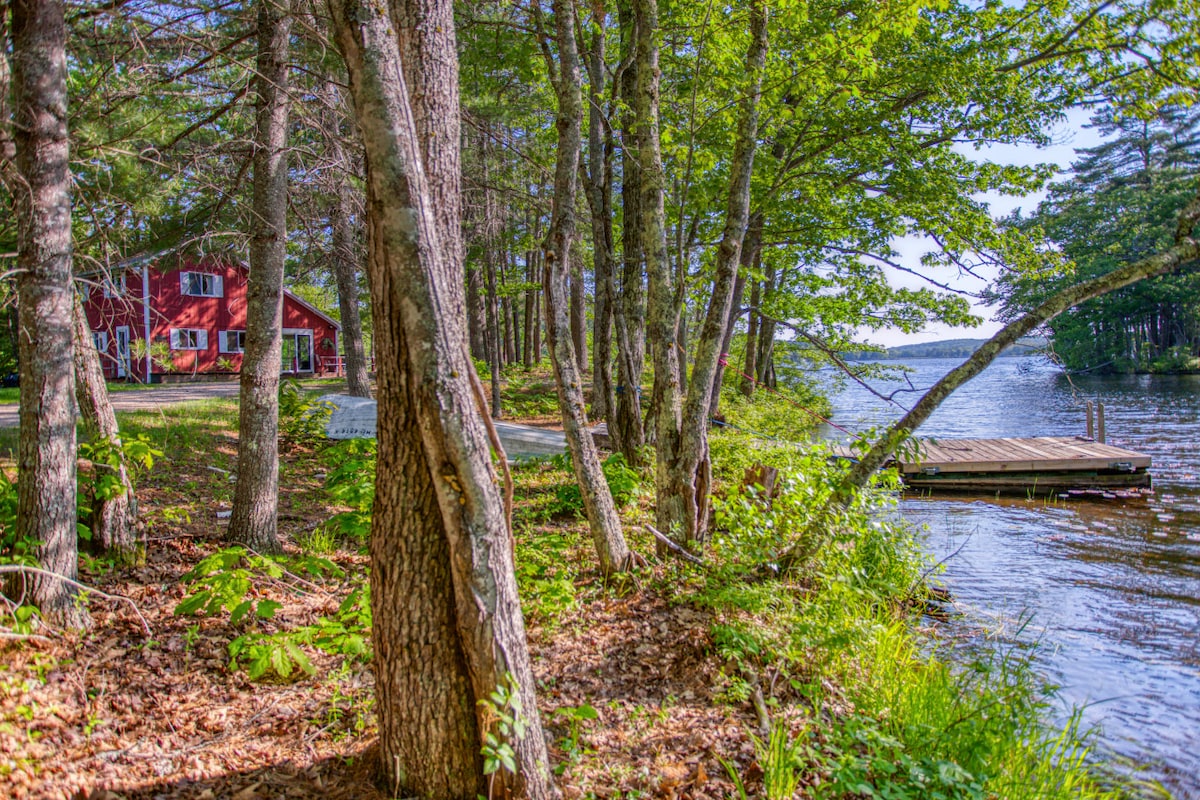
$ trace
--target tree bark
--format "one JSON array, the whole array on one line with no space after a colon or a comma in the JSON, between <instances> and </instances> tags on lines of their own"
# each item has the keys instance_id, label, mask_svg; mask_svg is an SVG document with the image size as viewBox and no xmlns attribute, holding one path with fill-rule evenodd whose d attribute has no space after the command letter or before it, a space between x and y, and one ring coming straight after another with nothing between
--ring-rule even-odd
<instances>
[{"instance_id":1,"label":"tree bark","mask_svg":"<svg viewBox=\"0 0 1200 800\"><path fill-rule=\"evenodd\" d=\"M356 265L358 261L353 222L353 205L344 174L340 177L342 182L335 191L330 215L333 238L332 264L338 289L339 313L342 327L341 340L344 353L348 395L355 397L371 397L368 363L364 346L361 316L359 312L359 289Z\"/></svg>"},{"instance_id":2,"label":"tree bark","mask_svg":"<svg viewBox=\"0 0 1200 800\"><path fill-rule=\"evenodd\" d=\"M843 481L841 496L847 499L864 486L900 443L920 426L954 390L981 372L1007 348L1036 328L1076 305L1148 278L1173 272L1181 265L1200 257L1200 242L1195 237L1195 227L1200 217L1200 194L1180 214L1173 247L1139 260L1106 274L1064 289L1000 330L963 363L934 384L909 412L886 431L854 466Z\"/></svg>"},{"instance_id":3,"label":"tree bark","mask_svg":"<svg viewBox=\"0 0 1200 800\"><path fill-rule=\"evenodd\" d=\"M258 6L258 52L256 62L256 123L254 156L253 207L250 236L250 268L247 281L245 354L240 379L239 433L237 482L227 537L232 541L243 543L260 552L274 553L282 551L277 535L278 481L278 407L282 338L283 277L286 254L288 94L289 74L289 41L292 19L288 0L261 0Z\"/></svg>"},{"instance_id":4,"label":"tree bark","mask_svg":"<svg viewBox=\"0 0 1200 800\"><path fill-rule=\"evenodd\" d=\"M753 397L756 387L758 345L762 317L759 310L762 302L762 282L756 275L751 282L751 293L749 305L747 333L743 365L743 374L740 384L740 391L746 397ZM762 256L755 254L758 259Z\"/></svg>"},{"instance_id":5,"label":"tree bark","mask_svg":"<svg viewBox=\"0 0 1200 800\"><path fill-rule=\"evenodd\" d=\"M606 575L627 569L630 563L630 553L588 424L576 345L567 334L574 332L568 319L567 272L576 225L575 210L578 169L582 148L582 96L579 58L575 36L576 12L574 0L553 0L559 59L557 91L558 105L558 141L552 214L543 271L546 330L565 435L602 572Z\"/></svg>"},{"instance_id":6,"label":"tree bark","mask_svg":"<svg viewBox=\"0 0 1200 800\"><path fill-rule=\"evenodd\" d=\"M665 223L665 176L662 163L659 127L659 93L660 87L658 11L657 0L634 0L636 62L637 66L636 88L632 100L639 181L638 218L626 222L637 226L645 260L648 287L646 331L654 370L653 392L651 402L656 438L656 517L659 527L666 535L686 539L689 535L678 526L687 516L684 511L685 498L670 495L667 488L673 484L672 467L679 455L682 410L678 368L677 318L672 270L668 258Z\"/></svg>"},{"instance_id":7,"label":"tree bark","mask_svg":"<svg viewBox=\"0 0 1200 800\"><path fill-rule=\"evenodd\" d=\"M678 448L664 470L661 455L659 461L658 504L671 510L669 518L660 510L657 515L663 531L679 531L684 546L703 543L707 537L709 488L711 484L711 466L708 443L708 414L723 341L730 314L741 249L749 218L750 186L757 141L759 100L767 49L767 23L763 0L750 0L751 42L746 59L746 71L749 84L744 95L732 162L724 229L715 259L712 295L698 341L680 428L669 433L662 428L672 418L660 413L659 439L678 441Z\"/></svg>"},{"instance_id":8,"label":"tree bark","mask_svg":"<svg viewBox=\"0 0 1200 800\"><path fill-rule=\"evenodd\" d=\"M82 304L76 293L73 300L74 342L74 364L77 401L82 419L93 443L106 442L113 448L116 466L92 460L95 472L114 475L124 490L113 497L93 496L91 526L94 545L102 552L114 558L117 563L126 566L137 563L142 555L142 546L138 539L136 526L137 504L134 489L125 460L117 420L109 398L102 366Z\"/></svg>"},{"instance_id":9,"label":"tree bark","mask_svg":"<svg viewBox=\"0 0 1200 800\"><path fill-rule=\"evenodd\" d=\"M586 296L582 260L577 257L561 267L565 270L569 268L570 276L569 288L570 292L570 334L579 372L586 372L588 365L586 356L588 351L586 329ZM546 316L547 339L549 342L549 315Z\"/></svg>"},{"instance_id":10,"label":"tree bark","mask_svg":"<svg viewBox=\"0 0 1200 800\"><path fill-rule=\"evenodd\" d=\"M591 43L585 62L589 79L588 130L588 158L584 169L585 191L589 206L593 241L593 266L595 291L593 329L593 371L592 418L608 420L616 406L613 380L612 361L613 313L616 295L614 277L614 246L612 192L612 163L613 147L612 134L604 115L602 97L605 85L605 10L602 6L593 13Z\"/></svg>"},{"instance_id":11,"label":"tree bark","mask_svg":"<svg viewBox=\"0 0 1200 800\"><path fill-rule=\"evenodd\" d=\"M332 184L329 188L331 199L329 214L332 233L331 265L338 291L339 313L342 328L340 337L345 359L348 394L355 397L370 397L370 382L368 364L364 347L361 317L359 311L359 286L356 266L359 262L353 218L353 200L349 179L353 172L351 160L344 149L339 114L331 109L341 107L341 93L334 81L328 81L326 91L331 110L326 113L324 132L330 159L336 166L330 171Z\"/></svg>"},{"instance_id":12,"label":"tree bark","mask_svg":"<svg viewBox=\"0 0 1200 800\"><path fill-rule=\"evenodd\" d=\"M477 266L467 266L467 307L468 331L472 358L479 361L488 362L488 355L486 340L486 319L483 300L483 282L481 269Z\"/></svg>"},{"instance_id":13,"label":"tree bark","mask_svg":"<svg viewBox=\"0 0 1200 800\"><path fill-rule=\"evenodd\" d=\"M721 348L722 358L718 363L717 370L713 382L713 394L709 411L709 417L718 416L721 396L729 354L741 308L749 271L754 264L761 246L762 222L762 212L754 212L750 217L739 257L739 265L734 287L731 308Z\"/></svg>"},{"instance_id":14,"label":"tree bark","mask_svg":"<svg viewBox=\"0 0 1200 800\"><path fill-rule=\"evenodd\" d=\"M636 143L636 112L629 108L623 115L622 148L622 265L619 297L616 302L614 324L617 341L617 377L615 414L610 414L608 425L615 446L632 465L641 465L645 434L641 405L641 384L645 363L646 304L643 245L638 220L640 216L641 174ZM619 85L625 105L636 93L640 67L636 57L637 37L637 19L630 0L621 0L618 5L622 42L621 60L628 65L622 74Z\"/></svg>"},{"instance_id":15,"label":"tree bark","mask_svg":"<svg viewBox=\"0 0 1200 800\"><path fill-rule=\"evenodd\" d=\"M512 535L505 512L511 499L501 496L492 464L482 389L468 360L464 317L454 309L462 303L461 247L440 241L443 234L458 236L457 228L438 226L434 213L436 202L424 176L457 169L457 137L445 136L446 119L428 114L414 121L406 75L420 73L425 90L458 98L452 10L450 1L412 2L392 17L362 0L330 0L338 43L350 68L352 92L367 152L368 198L372 231L372 286L380 354L378 487L372 526L372 595L381 752L386 784L396 795L472 799L478 795L556 798L538 714L513 568ZM513 742L518 773L497 772L492 786L484 778L480 753L484 733L496 731L492 717L476 702L512 680L527 727L523 737ZM425 52L403 67L395 36L405 39L410 24L425 25L429 35ZM421 151L419 143L435 137L441 146ZM412 553L419 560L393 559L395 553Z\"/></svg>"},{"instance_id":16,"label":"tree bark","mask_svg":"<svg viewBox=\"0 0 1200 800\"><path fill-rule=\"evenodd\" d=\"M21 183L14 196L17 225L17 287L20 332L19 349L20 393L16 537L37 542L38 563L45 571L70 579L77 578L75 385L72 358L72 245L67 96L66 34L63 3L58 0L12 0L11 6L13 126L16 176ZM58 578L38 574L31 579L30 598L48 620L69 627L87 627L87 611L77 603L77 590Z\"/></svg>"}]
</instances>

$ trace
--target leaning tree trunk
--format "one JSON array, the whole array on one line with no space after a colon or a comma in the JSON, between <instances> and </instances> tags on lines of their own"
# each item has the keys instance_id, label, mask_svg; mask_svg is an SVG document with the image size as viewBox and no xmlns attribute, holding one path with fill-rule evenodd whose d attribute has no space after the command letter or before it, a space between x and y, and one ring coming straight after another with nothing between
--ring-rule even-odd
<instances>
[{"instance_id":1,"label":"leaning tree trunk","mask_svg":"<svg viewBox=\"0 0 1200 800\"><path fill-rule=\"evenodd\" d=\"M345 359L348 395L356 397L370 398L370 382L368 364L364 346L362 324L359 309L358 263L355 230L353 222L354 201L351 191L350 177L354 172L353 163L343 144L340 120L341 92L333 81L328 81L326 90L330 108L326 113L323 131L330 160L335 166L331 173L329 192L331 199L329 214L332 239L331 265L338 291L339 315L342 328L340 337Z\"/></svg>"},{"instance_id":2,"label":"leaning tree trunk","mask_svg":"<svg viewBox=\"0 0 1200 800\"><path fill-rule=\"evenodd\" d=\"M79 296L75 293L73 303L74 347L74 363L77 401L82 419L93 443L105 442L111 451L115 465L92 460L95 474L115 478L119 491L107 487L93 497L91 523L93 543L102 552L112 557L118 564L128 566L138 562L142 554L136 527L137 505L134 490L122 449L118 424L109 396L99 355Z\"/></svg>"},{"instance_id":3,"label":"leaning tree trunk","mask_svg":"<svg viewBox=\"0 0 1200 800\"><path fill-rule=\"evenodd\" d=\"M574 0L553 0L559 57L558 104L558 141L552 214L543 271L546 331L566 440L602 571L606 575L627 569L630 562L630 553L588 424L576 346L568 313L567 272L576 225L575 212L578 166L582 148L582 103L581 76L575 31L576 10Z\"/></svg>"},{"instance_id":4,"label":"leaning tree trunk","mask_svg":"<svg viewBox=\"0 0 1200 800\"><path fill-rule=\"evenodd\" d=\"M273 553L281 551L277 535L278 480L278 402L282 341L283 280L286 251L289 38L292 22L288 0L260 0L258 11L258 52L256 64L256 125L253 165L253 206L250 237L250 267L247 282L245 351L240 381L239 434L236 489L227 537L259 551Z\"/></svg>"},{"instance_id":5,"label":"leaning tree trunk","mask_svg":"<svg viewBox=\"0 0 1200 800\"><path fill-rule=\"evenodd\" d=\"M372 530L372 599L382 766L388 789L402 796L474 798L478 795L556 798L537 707L513 567L512 534L506 514L512 497L502 496L492 464L483 392L468 358L463 303L462 246L442 239L460 233L435 216L439 186L448 192L457 187L458 137L446 133L458 115L430 115L431 104L457 102L458 86L452 8L449 0L397 2L393 15L361 0L330 0L337 40L349 67L353 97L366 148L369 215L373 232L370 265L380 357L380 452ZM485 734L497 735L494 715L478 703L499 687L512 684L526 728L523 738L507 742L515 751L516 773L497 772L488 786L480 754ZM397 39L406 44L404 68Z\"/></svg>"},{"instance_id":6,"label":"leaning tree trunk","mask_svg":"<svg viewBox=\"0 0 1200 800\"><path fill-rule=\"evenodd\" d=\"M673 460L667 464L665 483L658 484L659 507L665 495L670 501L668 508L680 515L665 518L661 509L657 515L664 530L678 531L685 546L704 542L707 534L709 489L711 484L711 465L708 442L708 414L723 341L731 310L741 248L749 217L750 186L757 140L758 108L767 49L767 23L763 0L750 0L751 42L745 61L749 85L745 93L735 143L727 201L725 225L715 261L712 294L698 342L680 429L671 436L678 444ZM668 418L660 415L660 442L665 432L661 426ZM665 477L660 456L659 479Z\"/></svg>"},{"instance_id":7,"label":"leaning tree trunk","mask_svg":"<svg viewBox=\"0 0 1200 800\"><path fill-rule=\"evenodd\" d=\"M854 465L843 482L841 496L847 499L864 486L900 443L923 423L953 391L981 372L1007 348L1036 328L1076 305L1148 278L1171 273L1181 265L1200 257L1200 242L1195 237L1195 227L1200 218L1200 194L1180 214L1173 247L1087 281L1061 290L1024 315L1005 326L963 363L934 384L909 412L890 427Z\"/></svg>"},{"instance_id":8,"label":"leaning tree trunk","mask_svg":"<svg viewBox=\"0 0 1200 800\"><path fill-rule=\"evenodd\" d=\"M11 3L13 124L16 176L20 182L14 194L17 228L17 289L19 312L20 425L18 451L18 499L15 534L20 539L37 542L38 565L48 573L32 576L29 596L47 619L72 628L88 625L87 611L78 603L76 589L59 577L74 580L78 573L76 514L76 428L72 350L72 245L67 96L66 32L63 3L58 0L15 0Z\"/></svg>"}]
</instances>

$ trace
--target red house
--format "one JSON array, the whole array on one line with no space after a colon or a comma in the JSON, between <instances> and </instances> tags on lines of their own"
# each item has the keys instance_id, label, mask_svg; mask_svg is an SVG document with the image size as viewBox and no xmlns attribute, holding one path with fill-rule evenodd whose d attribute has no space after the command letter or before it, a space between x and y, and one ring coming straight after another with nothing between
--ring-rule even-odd
<instances>
[{"instance_id":1,"label":"red house","mask_svg":"<svg viewBox=\"0 0 1200 800\"><path fill-rule=\"evenodd\" d=\"M247 267L214 258L199 260L181 259L177 269L167 270L148 261L84 283L84 308L107 378L159 382L166 375L190 376L237 373L241 367L245 340ZM283 307L283 340L282 373L297 376L331 374L337 371L340 326L335 320L286 290Z\"/></svg>"}]
</instances>

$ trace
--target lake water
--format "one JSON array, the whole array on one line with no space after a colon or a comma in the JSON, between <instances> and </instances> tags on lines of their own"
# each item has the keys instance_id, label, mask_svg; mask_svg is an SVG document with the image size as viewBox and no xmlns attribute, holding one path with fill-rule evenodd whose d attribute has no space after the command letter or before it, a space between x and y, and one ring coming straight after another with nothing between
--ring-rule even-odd
<instances>
[{"instance_id":1,"label":"lake water","mask_svg":"<svg viewBox=\"0 0 1200 800\"><path fill-rule=\"evenodd\" d=\"M929 529L925 539L933 555L947 559L944 580L966 622L983 624L993 636L1040 643L1037 662L1049 681L1059 686L1064 707L1081 706L1084 723L1101 729L1097 748L1102 755L1143 765L1140 775L1160 781L1179 798L1200 798L1200 376L1065 376L1041 357L1002 358L954 394L918 432L935 437L1016 437L1084 434L1086 400L1105 403L1108 443L1151 454L1155 496L1146 501L1049 503L1039 500L956 497L912 498L902 501L903 516ZM851 383L832 391L836 424L853 431L896 420L904 411ZM911 385L923 390L960 362L948 358L909 361ZM873 382L886 393L908 385L902 381ZM895 398L906 410L921 395L907 392ZM826 437L847 440L843 432L826 427Z\"/></svg>"}]
</instances>

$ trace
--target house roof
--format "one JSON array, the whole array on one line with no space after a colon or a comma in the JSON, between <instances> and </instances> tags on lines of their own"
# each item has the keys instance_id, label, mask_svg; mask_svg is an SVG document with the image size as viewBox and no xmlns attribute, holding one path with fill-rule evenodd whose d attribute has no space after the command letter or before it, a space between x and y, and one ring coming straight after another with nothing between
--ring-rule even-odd
<instances>
[{"instance_id":1,"label":"house roof","mask_svg":"<svg viewBox=\"0 0 1200 800\"><path fill-rule=\"evenodd\" d=\"M322 311L285 288L284 295L290 298L299 305L325 320L333 326L340 332L342 328L339 322L323 312Z\"/></svg>"}]
</instances>

